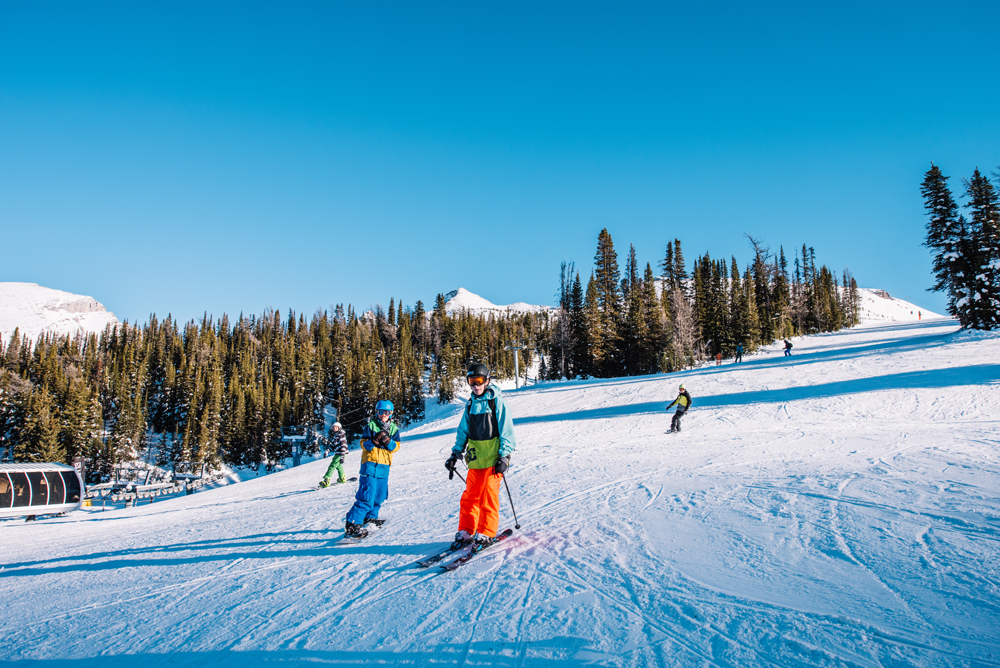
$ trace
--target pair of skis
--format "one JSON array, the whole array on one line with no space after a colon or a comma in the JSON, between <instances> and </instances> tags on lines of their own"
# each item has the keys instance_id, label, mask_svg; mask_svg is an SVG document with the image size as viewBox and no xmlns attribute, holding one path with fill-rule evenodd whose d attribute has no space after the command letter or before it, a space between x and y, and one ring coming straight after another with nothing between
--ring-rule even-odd
<instances>
[{"instance_id":1,"label":"pair of skis","mask_svg":"<svg viewBox=\"0 0 1000 668\"><path fill-rule=\"evenodd\" d=\"M448 571L452 571L469 562L476 556L484 551L489 549L513 535L513 530L509 528L496 536L494 540L488 544L478 544L474 543L454 549L449 548L441 552L415 562L418 567L427 568L439 563L441 568ZM456 558L446 563L442 563L450 557L469 548Z\"/></svg>"}]
</instances>

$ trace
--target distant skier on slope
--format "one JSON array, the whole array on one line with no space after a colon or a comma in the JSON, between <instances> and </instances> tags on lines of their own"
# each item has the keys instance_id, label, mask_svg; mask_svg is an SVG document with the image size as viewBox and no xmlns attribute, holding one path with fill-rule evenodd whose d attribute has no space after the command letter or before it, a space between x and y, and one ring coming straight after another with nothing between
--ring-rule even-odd
<instances>
[{"instance_id":1,"label":"distant skier on slope","mask_svg":"<svg viewBox=\"0 0 1000 668\"><path fill-rule=\"evenodd\" d=\"M679 385L679 393L676 399L666 407L667 411L676 404L677 408L675 412L671 423L671 427L668 433L679 432L681 431L680 421L684 414L690 409L692 402L691 396L687 391L684 384Z\"/></svg>"},{"instance_id":2,"label":"distant skier on slope","mask_svg":"<svg viewBox=\"0 0 1000 668\"><path fill-rule=\"evenodd\" d=\"M369 421L365 427L361 437L362 459L356 501L346 515L345 536L364 539L369 533L363 526L370 523L381 527L385 521L378 518L381 505L388 497L388 477L394 454L400 448L400 439L399 428L391 419L394 409L392 402L387 400L380 400L375 407L376 418Z\"/></svg>"},{"instance_id":3,"label":"distant skier on slope","mask_svg":"<svg viewBox=\"0 0 1000 668\"><path fill-rule=\"evenodd\" d=\"M793 346L791 342L786 339L784 339L784 356L790 356L791 354L791 350Z\"/></svg>"},{"instance_id":4,"label":"distant skier on slope","mask_svg":"<svg viewBox=\"0 0 1000 668\"><path fill-rule=\"evenodd\" d=\"M498 387L490 381L490 370L483 363L468 366L467 377L472 393L459 425L451 455L444 465L452 473L463 454L469 468L465 491L461 497L458 531L451 547L457 549L474 541L482 547L495 541L499 520L499 489L504 474L508 469L511 455L516 446L512 420Z\"/></svg>"},{"instance_id":5,"label":"distant skier on slope","mask_svg":"<svg viewBox=\"0 0 1000 668\"><path fill-rule=\"evenodd\" d=\"M739 343L736 348L735 359L734 363L741 363L744 351L742 343Z\"/></svg>"},{"instance_id":6,"label":"distant skier on slope","mask_svg":"<svg viewBox=\"0 0 1000 668\"><path fill-rule=\"evenodd\" d=\"M348 444L345 431L343 430L340 422L335 422L331 427L329 434L329 439L332 446L333 456L331 462L325 475L319 484L321 488L328 487L331 483L331 479L335 471L338 475L337 483L343 483L347 482L345 475L343 464L348 452Z\"/></svg>"}]
</instances>

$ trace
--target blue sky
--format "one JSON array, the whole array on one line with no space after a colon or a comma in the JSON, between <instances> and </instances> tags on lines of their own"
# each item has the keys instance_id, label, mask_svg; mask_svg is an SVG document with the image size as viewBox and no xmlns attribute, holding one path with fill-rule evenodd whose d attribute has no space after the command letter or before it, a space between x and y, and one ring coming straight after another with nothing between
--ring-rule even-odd
<instances>
[{"instance_id":1,"label":"blue sky","mask_svg":"<svg viewBox=\"0 0 1000 668\"><path fill-rule=\"evenodd\" d=\"M363 308L394 298L408 305L463 286L495 302L553 303L561 260L589 274L599 231L608 227L623 263L631 242L641 262L659 262L670 239L681 238L689 262L701 253L748 262L747 232L788 253L807 242L833 270L851 269L862 286L879 287L943 312L943 298L924 291L932 283L919 184L932 159L949 175L956 194L976 166L989 173L1000 166L1000 73L996 57L1000 3L707 3L365 3L19 3L0 4L0 281L26 281L96 297L121 318L261 313L266 307L309 313L342 301Z\"/></svg>"}]
</instances>

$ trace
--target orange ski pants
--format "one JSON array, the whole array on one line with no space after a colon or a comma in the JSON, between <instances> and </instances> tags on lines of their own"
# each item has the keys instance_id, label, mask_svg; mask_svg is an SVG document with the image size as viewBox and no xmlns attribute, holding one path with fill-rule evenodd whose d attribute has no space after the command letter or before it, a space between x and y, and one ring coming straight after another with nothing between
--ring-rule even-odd
<instances>
[{"instance_id":1,"label":"orange ski pants","mask_svg":"<svg viewBox=\"0 0 1000 668\"><path fill-rule=\"evenodd\" d=\"M494 538L497 532L499 520L499 489L503 475L495 474L493 467L482 469L469 469L466 482L466 489L461 497L459 523L459 531L466 531L470 536L477 533Z\"/></svg>"}]
</instances>

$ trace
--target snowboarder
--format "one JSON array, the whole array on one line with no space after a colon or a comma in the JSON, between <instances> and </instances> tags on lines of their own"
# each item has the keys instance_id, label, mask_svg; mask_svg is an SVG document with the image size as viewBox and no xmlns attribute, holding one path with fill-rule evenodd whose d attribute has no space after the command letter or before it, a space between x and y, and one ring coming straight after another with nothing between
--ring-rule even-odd
<instances>
[{"instance_id":1,"label":"snowboarder","mask_svg":"<svg viewBox=\"0 0 1000 668\"><path fill-rule=\"evenodd\" d=\"M691 407L692 401L690 394L686 391L684 383L679 386L679 393L676 399L666 407L667 411L676 404L677 407L671 423L671 427L668 433L681 432L680 420L686 412Z\"/></svg>"},{"instance_id":2,"label":"snowboarder","mask_svg":"<svg viewBox=\"0 0 1000 668\"><path fill-rule=\"evenodd\" d=\"M338 474L338 483L343 483L347 482L345 475L343 464L348 452L348 445L345 431L343 430L340 422L335 422L331 427L329 434L329 440L332 446L333 456L331 462L325 475L319 484L319 487L324 488L329 486L334 472Z\"/></svg>"},{"instance_id":3,"label":"snowboarder","mask_svg":"<svg viewBox=\"0 0 1000 668\"><path fill-rule=\"evenodd\" d=\"M345 536L364 539L369 533L363 526L370 523L381 527L385 521L378 518L381 505L388 497L388 477L394 454L400 448L400 439L399 428L391 419L394 409L392 401L382 400L377 403L375 408L376 418L369 420L363 431L361 438L362 458L356 501L346 515Z\"/></svg>"},{"instance_id":4,"label":"snowboarder","mask_svg":"<svg viewBox=\"0 0 1000 668\"><path fill-rule=\"evenodd\" d=\"M743 347L742 343L739 343L736 348L735 359L734 363L741 363L743 354Z\"/></svg>"},{"instance_id":5,"label":"snowboarder","mask_svg":"<svg viewBox=\"0 0 1000 668\"><path fill-rule=\"evenodd\" d=\"M453 472L460 458L464 457L469 468L466 483L466 489L461 498L458 530L451 548L457 549L474 541L484 547L495 541L499 520L499 488L510 463L510 458L516 446L512 420L497 386L491 382L489 368L482 363L468 366L467 377L472 393L459 425L451 455L445 464L447 471Z\"/></svg>"},{"instance_id":6,"label":"snowboarder","mask_svg":"<svg viewBox=\"0 0 1000 668\"><path fill-rule=\"evenodd\" d=\"M784 356L790 356L792 347L793 347L791 342L786 339L784 341Z\"/></svg>"}]
</instances>

